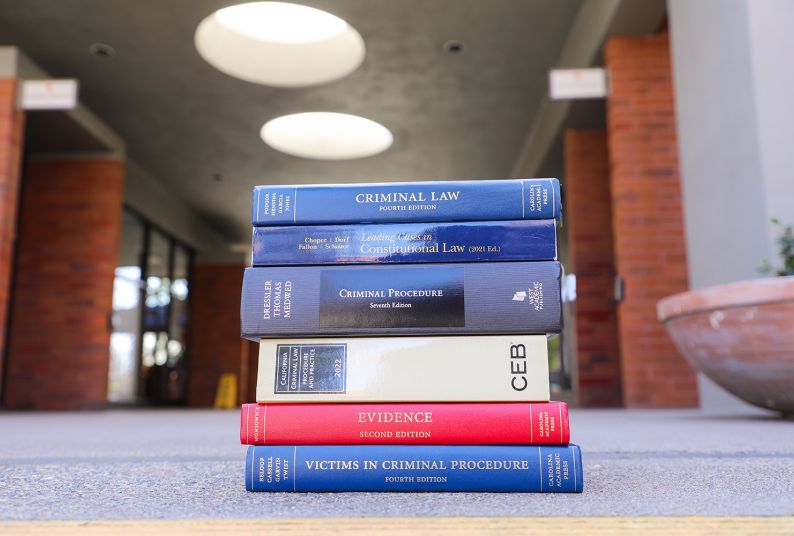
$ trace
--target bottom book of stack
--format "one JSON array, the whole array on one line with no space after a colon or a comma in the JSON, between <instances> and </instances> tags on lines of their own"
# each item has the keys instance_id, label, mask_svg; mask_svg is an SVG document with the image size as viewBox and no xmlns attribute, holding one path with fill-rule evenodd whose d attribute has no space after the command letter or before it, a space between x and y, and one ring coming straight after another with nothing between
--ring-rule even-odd
<instances>
[{"instance_id":1,"label":"bottom book of stack","mask_svg":"<svg viewBox=\"0 0 794 536\"><path fill-rule=\"evenodd\" d=\"M577 445L560 446L390 445L323 445L319 446L250 446L246 461L246 488L250 491L297 491L301 492L324 491L480 491L503 492L582 492L581 453Z\"/></svg>"},{"instance_id":2,"label":"bottom book of stack","mask_svg":"<svg viewBox=\"0 0 794 536\"><path fill-rule=\"evenodd\" d=\"M242 443L249 445L246 460L246 488L250 491L340 492L345 491L439 491L542 492L581 493L583 488L581 451L577 445L569 444L568 406L559 402L535 403L514 402L506 403L338 404L246 404L242 407L240 436Z\"/></svg>"}]
</instances>

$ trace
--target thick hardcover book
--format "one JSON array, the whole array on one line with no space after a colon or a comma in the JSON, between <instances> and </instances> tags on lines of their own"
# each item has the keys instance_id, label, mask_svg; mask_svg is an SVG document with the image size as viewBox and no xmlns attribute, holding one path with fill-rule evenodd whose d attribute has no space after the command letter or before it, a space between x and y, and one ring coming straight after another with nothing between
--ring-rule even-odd
<instances>
[{"instance_id":1,"label":"thick hardcover book","mask_svg":"<svg viewBox=\"0 0 794 536\"><path fill-rule=\"evenodd\" d=\"M524 262L358 266L257 267L245 269L241 303L241 334L254 340L266 337L355 335L530 333L557 333L561 328L560 263L552 261Z\"/></svg>"},{"instance_id":2,"label":"thick hardcover book","mask_svg":"<svg viewBox=\"0 0 794 536\"><path fill-rule=\"evenodd\" d=\"M514 179L510 180L487 180L350 184L288 185L258 186L253 191L252 221L255 226L396 222L558 219L561 213L560 190L558 179Z\"/></svg>"},{"instance_id":3,"label":"thick hardcover book","mask_svg":"<svg viewBox=\"0 0 794 536\"><path fill-rule=\"evenodd\" d=\"M570 436L567 404L561 402L531 403L406 403L384 404L243 404L241 412L240 440L244 445L311 445L386 444L543 445L568 445Z\"/></svg>"},{"instance_id":4,"label":"thick hardcover book","mask_svg":"<svg viewBox=\"0 0 794 536\"><path fill-rule=\"evenodd\" d=\"M263 339L260 345L256 402L473 402L550 401L547 339L541 335L476 337L407 337L328 339Z\"/></svg>"},{"instance_id":5,"label":"thick hardcover book","mask_svg":"<svg viewBox=\"0 0 794 536\"><path fill-rule=\"evenodd\" d=\"M440 223L404 223L398 224L255 227L253 235L253 264L257 266L278 265L340 264L456 262L557 260L556 235L556 220L535 220L531 221L507 221Z\"/></svg>"},{"instance_id":6,"label":"thick hardcover book","mask_svg":"<svg viewBox=\"0 0 794 536\"><path fill-rule=\"evenodd\" d=\"M584 489L581 453L578 445L565 446L469 446L456 445L440 446L414 445L279 446L250 446L246 458L246 487L247 491L298 492L331 492L360 491L411 492L415 491L440 492L486 491L495 492L556 492L579 493Z\"/></svg>"}]
</instances>

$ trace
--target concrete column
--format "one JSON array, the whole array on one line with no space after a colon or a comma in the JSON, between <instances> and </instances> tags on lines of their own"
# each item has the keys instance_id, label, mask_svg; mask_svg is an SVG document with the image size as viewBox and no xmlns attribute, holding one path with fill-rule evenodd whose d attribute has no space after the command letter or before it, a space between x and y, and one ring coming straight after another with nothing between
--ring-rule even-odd
<instances>
[{"instance_id":1,"label":"concrete column","mask_svg":"<svg viewBox=\"0 0 794 536\"><path fill-rule=\"evenodd\" d=\"M124 163L118 159L73 157L68 159L35 159L27 162L23 182L9 347L4 405L10 408L53 409L79 409L103 407L107 399L108 357L114 276L118 254L124 181Z\"/></svg>"},{"instance_id":2,"label":"concrete column","mask_svg":"<svg viewBox=\"0 0 794 536\"><path fill-rule=\"evenodd\" d=\"M609 164L606 132L602 129L568 129L564 136L565 184L565 225L563 230L567 234L568 252L568 271L576 274L577 297L575 303L575 323L577 405L585 407L621 406L620 362L617 329L617 309L613 291L615 275Z\"/></svg>"},{"instance_id":3,"label":"concrete column","mask_svg":"<svg viewBox=\"0 0 794 536\"><path fill-rule=\"evenodd\" d=\"M686 227L687 254L691 287L695 288L759 277L758 267L764 257L776 262L776 231L768 222L773 216L785 223L794 223L794 70L792 55L794 48L794 2L785 0L668 0L676 101L678 137ZM736 405L735 399L701 378L700 388L703 407L712 408Z\"/></svg>"}]
</instances>

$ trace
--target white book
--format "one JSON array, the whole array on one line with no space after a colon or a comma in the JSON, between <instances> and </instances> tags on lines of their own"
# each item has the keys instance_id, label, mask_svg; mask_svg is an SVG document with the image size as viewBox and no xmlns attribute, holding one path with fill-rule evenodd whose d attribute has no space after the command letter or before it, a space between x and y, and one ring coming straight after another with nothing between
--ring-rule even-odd
<instances>
[{"instance_id":1,"label":"white book","mask_svg":"<svg viewBox=\"0 0 794 536\"><path fill-rule=\"evenodd\" d=\"M269 403L316 402L473 402L550 401L547 340L545 335L507 335L503 336L466 336L300 339L264 339L260 341L257 389L257 401Z\"/></svg>"}]
</instances>

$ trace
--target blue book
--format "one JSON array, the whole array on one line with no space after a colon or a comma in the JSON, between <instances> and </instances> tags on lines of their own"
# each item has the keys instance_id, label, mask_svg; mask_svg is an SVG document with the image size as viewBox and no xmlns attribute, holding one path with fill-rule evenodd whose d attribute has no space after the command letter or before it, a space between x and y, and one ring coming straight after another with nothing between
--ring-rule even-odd
<instances>
[{"instance_id":1,"label":"blue book","mask_svg":"<svg viewBox=\"0 0 794 536\"><path fill-rule=\"evenodd\" d=\"M555 260L557 255L556 233L556 219L542 220L441 223L401 223L397 224L255 227L253 235L253 264L257 266L278 265L405 263Z\"/></svg>"},{"instance_id":2,"label":"blue book","mask_svg":"<svg viewBox=\"0 0 794 536\"><path fill-rule=\"evenodd\" d=\"M361 223L551 219L559 218L561 213L560 188L558 179L512 179L508 180L488 180L346 184L257 186L253 193L252 221L255 226Z\"/></svg>"},{"instance_id":3,"label":"blue book","mask_svg":"<svg viewBox=\"0 0 794 536\"><path fill-rule=\"evenodd\" d=\"M267 337L358 335L366 336L424 334L429 335L506 333L510 334L555 333L561 329L560 263L554 261L526 262L391 265L367 266L356 265L338 266L262 267L246 268L244 275L241 304L241 334L254 340Z\"/></svg>"},{"instance_id":4,"label":"blue book","mask_svg":"<svg viewBox=\"0 0 794 536\"><path fill-rule=\"evenodd\" d=\"M301 446L252 446L248 448L246 460L246 490L251 491L290 492L344 492L349 491L424 492L507 492L582 493L583 479L581 452L579 446L571 444L567 446L452 446L396 445Z\"/></svg>"}]
</instances>

